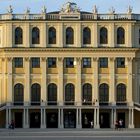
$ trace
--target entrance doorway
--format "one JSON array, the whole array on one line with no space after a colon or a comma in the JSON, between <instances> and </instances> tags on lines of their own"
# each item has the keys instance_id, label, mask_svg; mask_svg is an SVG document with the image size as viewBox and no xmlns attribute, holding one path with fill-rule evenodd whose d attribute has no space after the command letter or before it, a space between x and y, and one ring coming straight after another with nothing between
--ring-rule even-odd
<instances>
[{"instance_id":1,"label":"entrance doorway","mask_svg":"<svg viewBox=\"0 0 140 140\"><path fill-rule=\"evenodd\" d=\"M76 128L76 112L73 110L67 110L69 111L64 111L64 128Z\"/></svg>"},{"instance_id":2,"label":"entrance doorway","mask_svg":"<svg viewBox=\"0 0 140 140\"><path fill-rule=\"evenodd\" d=\"M16 112L14 113L15 115L15 128L22 128L23 121L23 117L21 116L23 116L22 112Z\"/></svg>"},{"instance_id":3,"label":"entrance doorway","mask_svg":"<svg viewBox=\"0 0 140 140\"><path fill-rule=\"evenodd\" d=\"M110 128L110 113L106 112L102 112L104 113L100 113L100 121L99 119L100 123L99 121L100 125L100 128Z\"/></svg>"},{"instance_id":4,"label":"entrance doorway","mask_svg":"<svg viewBox=\"0 0 140 140\"><path fill-rule=\"evenodd\" d=\"M82 128L91 128L91 121L95 122L93 121L94 115L92 112L85 113L87 112L83 112L82 115Z\"/></svg>"},{"instance_id":5,"label":"entrance doorway","mask_svg":"<svg viewBox=\"0 0 140 140\"><path fill-rule=\"evenodd\" d=\"M30 114L30 128L40 128L40 115L41 117L40 112L33 112L31 113Z\"/></svg>"},{"instance_id":6,"label":"entrance doorway","mask_svg":"<svg viewBox=\"0 0 140 140\"><path fill-rule=\"evenodd\" d=\"M125 112L119 112L118 115L117 119L118 117L118 121L121 120L123 121L123 123L122 127L125 128Z\"/></svg>"},{"instance_id":7,"label":"entrance doorway","mask_svg":"<svg viewBox=\"0 0 140 140\"><path fill-rule=\"evenodd\" d=\"M51 113L47 113L46 117L47 115L47 128L58 128L58 113L56 112L49 112Z\"/></svg>"}]
</instances>

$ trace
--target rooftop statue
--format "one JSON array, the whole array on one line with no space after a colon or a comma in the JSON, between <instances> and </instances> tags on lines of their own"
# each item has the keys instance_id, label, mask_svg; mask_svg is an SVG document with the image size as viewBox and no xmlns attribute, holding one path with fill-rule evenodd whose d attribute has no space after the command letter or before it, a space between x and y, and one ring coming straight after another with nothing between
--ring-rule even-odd
<instances>
[{"instance_id":1,"label":"rooftop statue","mask_svg":"<svg viewBox=\"0 0 140 140\"><path fill-rule=\"evenodd\" d=\"M96 13L94 14L98 13L98 10L95 4L93 8L93 13Z\"/></svg>"},{"instance_id":2,"label":"rooftop statue","mask_svg":"<svg viewBox=\"0 0 140 140\"><path fill-rule=\"evenodd\" d=\"M80 11L80 9L78 8L76 3L68 2L67 3L63 5L60 11L62 13L79 13Z\"/></svg>"},{"instance_id":3,"label":"rooftop statue","mask_svg":"<svg viewBox=\"0 0 140 140\"><path fill-rule=\"evenodd\" d=\"M46 13L47 9L45 6L43 6L41 11L43 12L41 13Z\"/></svg>"},{"instance_id":4,"label":"rooftop statue","mask_svg":"<svg viewBox=\"0 0 140 140\"><path fill-rule=\"evenodd\" d=\"M11 5L10 4L7 10L8 13L13 13L13 9Z\"/></svg>"},{"instance_id":5,"label":"rooftop statue","mask_svg":"<svg viewBox=\"0 0 140 140\"><path fill-rule=\"evenodd\" d=\"M129 4L127 12L129 14L131 14L133 9Z\"/></svg>"},{"instance_id":6,"label":"rooftop statue","mask_svg":"<svg viewBox=\"0 0 140 140\"><path fill-rule=\"evenodd\" d=\"M25 11L26 14L29 14L30 12L30 8L28 6Z\"/></svg>"},{"instance_id":7,"label":"rooftop statue","mask_svg":"<svg viewBox=\"0 0 140 140\"><path fill-rule=\"evenodd\" d=\"M115 12L115 8L113 7L112 6L109 10L110 14L114 14Z\"/></svg>"}]
</instances>

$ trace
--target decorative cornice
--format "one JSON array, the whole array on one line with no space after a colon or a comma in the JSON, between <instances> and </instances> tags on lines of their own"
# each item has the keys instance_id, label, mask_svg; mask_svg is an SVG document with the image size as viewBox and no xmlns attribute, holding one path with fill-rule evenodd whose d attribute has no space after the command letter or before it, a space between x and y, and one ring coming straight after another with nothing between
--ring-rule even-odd
<instances>
[{"instance_id":1,"label":"decorative cornice","mask_svg":"<svg viewBox=\"0 0 140 140\"><path fill-rule=\"evenodd\" d=\"M4 48L0 49L0 51L3 50L1 51L8 52L92 52L90 53L95 52L134 52L138 51L139 53L140 49L140 48L132 48L126 47L128 48L124 47L126 48L80 48L76 47L66 48L59 48L55 47L57 48Z\"/></svg>"}]
</instances>

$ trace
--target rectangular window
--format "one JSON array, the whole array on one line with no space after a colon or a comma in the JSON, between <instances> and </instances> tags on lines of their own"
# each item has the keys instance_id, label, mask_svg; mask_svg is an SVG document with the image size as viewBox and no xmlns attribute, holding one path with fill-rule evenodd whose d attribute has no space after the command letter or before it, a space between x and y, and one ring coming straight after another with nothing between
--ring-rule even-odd
<instances>
[{"instance_id":1,"label":"rectangular window","mask_svg":"<svg viewBox=\"0 0 140 140\"><path fill-rule=\"evenodd\" d=\"M40 68L40 58L31 58L32 68Z\"/></svg>"},{"instance_id":2,"label":"rectangular window","mask_svg":"<svg viewBox=\"0 0 140 140\"><path fill-rule=\"evenodd\" d=\"M66 69L67 68L74 68L74 58L65 58Z\"/></svg>"},{"instance_id":3,"label":"rectangular window","mask_svg":"<svg viewBox=\"0 0 140 140\"><path fill-rule=\"evenodd\" d=\"M108 58L99 58L99 64L100 68L108 68Z\"/></svg>"},{"instance_id":4,"label":"rectangular window","mask_svg":"<svg viewBox=\"0 0 140 140\"><path fill-rule=\"evenodd\" d=\"M56 68L56 58L52 57L53 58L48 58L48 68Z\"/></svg>"},{"instance_id":5,"label":"rectangular window","mask_svg":"<svg viewBox=\"0 0 140 140\"><path fill-rule=\"evenodd\" d=\"M83 58L82 61L83 68L91 68L91 58Z\"/></svg>"},{"instance_id":6,"label":"rectangular window","mask_svg":"<svg viewBox=\"0 0 140 140\"><path fill-rule=\"evenodd\" d=\"M116 60L117 64L117 68L125 68L125 58L117 58Z\"/></svg>"},{"instance_id":7,"label":"rectangular window","mask_svg":"<svg viewBox=\"0 0 140 140\"><path fill-rule=\"evenodd\" d=\"M14 58L14 67L17 68L23 68L23 58Z\"/></svg>"}]
</instances>

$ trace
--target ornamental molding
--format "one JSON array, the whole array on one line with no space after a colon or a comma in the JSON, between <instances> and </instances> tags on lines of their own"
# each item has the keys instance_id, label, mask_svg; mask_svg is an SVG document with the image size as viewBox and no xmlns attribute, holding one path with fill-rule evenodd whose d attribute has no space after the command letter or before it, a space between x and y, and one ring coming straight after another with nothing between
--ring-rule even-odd
<instances>
[{"instance_id":1,"label":"ornamental molding","mask_svg":"<svg viewBox=\"0 0 140 140\"><path fill-rule=\"evenodd\" d=\"M7 61L10 62L12 62L13 57L12 59L12 57L7 57Z\"/></svg>"},{"instance_id":2,"label":"ornamental molding","mask_svg":"<svg viewBox=\"0 0 140 140\"><path fill-rule=\"evenodd\" d=\"M77 7L77 4L72 2L68 2L64 4L60 10L60 14L72 14L77 13L75 14L80 13L80 9L81 8Z\"/></svg>"},{"instance_id":3,"label":"ornamental molding","mask_svg":"<svg viewBox=\"0 0 140 140\"><path fill-rule=\"evenodd\" d=\"M24 58L26 62L29 62L30 60L30 58L28 57L26 57Z\"/></svg>"},{"instance_id":4,"label":"ornamental molding","mask_svg":"<svg viewBox=\"0 0 140 140\"><path fill-rule=\"evenodd\" d=\"M71 47L73 48L2 48L2 49L5 53L8 52L12 52L10 53L15 52L87 52L91 53L96 52L131 52L129 53L139 52L140 50L139 48L77 48Z\"/></svg>"},{"instance_id":5,"label":"ornamental molding","mask_svg":"<svg viewBox=\"0 0 140 140\"><path fill-rule=\"evenodd\" d=\"M46 57L41 57L41 61L44 62L46 62Z\"/></svg>"}]
</instances>

